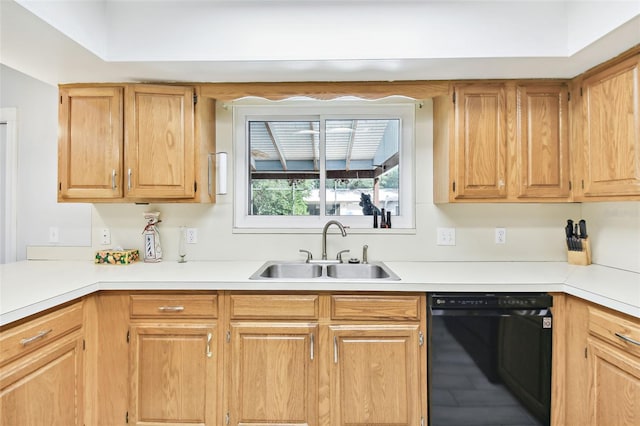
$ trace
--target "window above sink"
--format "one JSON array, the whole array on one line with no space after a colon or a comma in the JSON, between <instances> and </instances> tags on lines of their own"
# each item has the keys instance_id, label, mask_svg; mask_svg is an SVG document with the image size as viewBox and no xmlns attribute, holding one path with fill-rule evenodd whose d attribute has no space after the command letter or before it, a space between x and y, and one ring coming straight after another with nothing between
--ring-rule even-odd
<instances>
[{"instance_id":1,"label":"window above sink","mask_svg":"<svg viewBox=\"0 0 640 426\"><path fill-rule=\"evenodd\" d=\"M353 229L371 229L373 223L372 212L384 209L392 214L392 227L399 229L414 229L414 166L413 162L415 101L399 98L385 101L341 100L326 101L294 100L245 105L241 102L234 106L234 177L236 195L234 199L234 229L304 229L319 228L328 220L337 219Z\"/></svg>"}]
</instances>

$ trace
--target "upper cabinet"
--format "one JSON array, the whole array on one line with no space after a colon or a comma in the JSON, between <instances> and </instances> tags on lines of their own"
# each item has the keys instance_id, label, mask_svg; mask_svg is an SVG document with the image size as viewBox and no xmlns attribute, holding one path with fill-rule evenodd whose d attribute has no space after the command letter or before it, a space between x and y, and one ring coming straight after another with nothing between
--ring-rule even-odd
<instances>
[{"instance_id":1,"label":"upper cabinet","mask_svg":"<svg viewBox=\"0 0 640 426\"><path fill-rule=\"evenodd\" d=\"M580 188L583 192L582 200L587 201L591 199L600 200L628 199L634 197L640 200L640 100L639 87L640 55L636 55L621 62L608 67L584 78L581 85L582 99L582 135L578 138L583 165L580 180Z\"/></svg>"},{"instance_id":2,"label":"upper cabinet","mask_svg":"<svg viewBox=\"0 0 640 426\"><path fill-rule=\"evenodd\" d=\"M567 199L570 195L568 103L568 88L566 84L535 84L518 84L516 88L516 121L517 125L516 142L517 198L543 198Z\"/></svg>"},{"instance_id":3,"label":"upper cabinet","mask_svg":"<svg viewBox=\"0 0 640 426\"><path fill-rule=\"evenodd\" d=\"M434 99L434 199L436 203L466 201L495 202L540 201L568 201L570 194L568 127L568 87L562 82L527 82L485 83L453 84L451 97L439 97Z\"/></svg>"},{"instance_id":4,"label":"upper cabinet","mask_svg":"<svg viewBox=\"0 0 640 426\"><path fill-rule=\"evenodd\" d=\"M215 152L214 136L215 100L203 97L198 103L197 89L193 87L134 84L115 87L60 87L59 138L59 201L107 202L142 201L214 202L209 155Z\"/></svg>"},{"instance_id":5,"label":"upper cabinet","mask_svg":"<svg viewBox=\"0 0 640 426\"><path fill-rule=\"evenodd\" d=\"M60 88L59 124L58 187L59 200L67 201L92 198L105 200L123 197L122 183L123 155L123 87L77 87L77 88Z\"/></svg>"},{"instance_id":6,"label":"upper cabinet","mask_svg":"<svg viewBox=\"0 0 640 426\"><path fill-rule=\"evenodd\" d=\"M456 199L479 198L486 199L505 198L507 194L506 189L506 157L507 151L506 128L506 102L504 85L475 84L455 86L454 93L453 146L454 150L453 159L453 176L452 191Z\"/></svg>"},{"instance_id":7,"label":"upper cabinet","mask_svg":"<svg viewBox=\"0 0 640 426\"><path fill-rule=\"evenodd\" d=\"M195 164L194 151L194 88L185 87L136 85L126 89L126 119L125 136L126 192L129 197L140 198L193 198L195 191L194 168Z\"/></svg>"}]
</instances>

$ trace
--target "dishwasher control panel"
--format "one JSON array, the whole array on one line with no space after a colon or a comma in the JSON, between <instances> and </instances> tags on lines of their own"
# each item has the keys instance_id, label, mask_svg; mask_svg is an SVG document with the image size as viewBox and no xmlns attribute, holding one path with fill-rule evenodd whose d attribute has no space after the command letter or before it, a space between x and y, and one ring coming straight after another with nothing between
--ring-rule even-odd
<instances>
[{"instance_id":1,"label":"dishwasher control panel","mask_svg":"<svg viewBox=\"0 0 640 426\"><path fill-rule=\"evenodd\" d=\"M435 308L466 309L532 309L547 308L552 306L552 296L545 293L490 293L476 294L462 293L449 293L445 294L437 293L430 296L430 305Z\"/></svg>"}]
</instances>

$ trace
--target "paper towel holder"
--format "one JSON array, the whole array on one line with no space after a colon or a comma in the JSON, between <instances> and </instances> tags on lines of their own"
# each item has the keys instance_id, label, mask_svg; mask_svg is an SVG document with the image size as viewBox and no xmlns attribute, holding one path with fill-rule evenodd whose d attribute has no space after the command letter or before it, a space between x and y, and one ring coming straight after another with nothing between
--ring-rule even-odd
<instances>
[{"instance_id":1,"label":"paper towel holder","mask_svg":"<svg viewBox=\"0 0 640 426\"><path fill-rule=\"evenodd\" d=\"M228 156L227 152L209 153L209 178L208 187L209 195L213 196L213 175L212 170L215 160L215 194L222 195L227 194L227 168Z\"/></svg>"}]
</instances>

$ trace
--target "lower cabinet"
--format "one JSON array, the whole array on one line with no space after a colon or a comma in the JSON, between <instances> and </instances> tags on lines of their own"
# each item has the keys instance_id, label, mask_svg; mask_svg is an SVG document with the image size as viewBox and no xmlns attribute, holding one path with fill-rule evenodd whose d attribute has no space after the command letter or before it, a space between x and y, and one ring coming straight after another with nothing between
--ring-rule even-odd
<instances>
[{"instance_id":1,"label":"lower cabinet","mask_svg":"<svg viewBox=\"0 0 640 426\"><path fill-rule=\"evenodd\" d=\"M220 423L216 420L218 352L218 336L217 329L218 299L216 294L164 294L135 294L130 297L131 320L129 330L129 373L130 395L126 423L138 426L148 426L164 424L213 426Z\"/></svg>"},{"instance_id":2,"label":"lower cabinet","mask_svg":"<svg viewBox=\"0 0 640 426\"><path fill-rule=\"evenodd\" d=\"M131 400L128 423L135 425L153 425L169 423L175 425L187 424L192 425L215 425L216 365L213 356L216 352L215 340L216 328L214 324L171 323L164 325L136 325L131 327L130 337Z\"/></svg>"},{"instance_id":3,"label":"lower cabinet","mask_svg":"<svg viewBox=\"0 0 640 426\"><path fill-rule=\"evenodd\" d=\"M611 346L594 339L589 339L587 345L589 381L590 392L588 402L591 424L596 425L640 425L640 358L630 356L624 351Z\"/></svg>"},{"instance_id":4,"label":"lower cabinet","mask_svg":"<svg viewBox=\"0 0 640 426\"><path fill-rule=\"evenodd\" d=\"M229 400L229 420L230 424L253 425L317 425L318 378L318 361L315 346L318 330L318 324L301 324L240 322L231 324L230 351L228 370L230 377Z\"/></svg>"},{"instance_id":5,"label":"lower cabinet","mask_svg":"<svg viewBox=\"0 0 640 426\"><path fill-rule=\"evenodd\" d=\"M84 380L83 361L82 301L51 312L0 332L0 425L38 426L42 425L65 426L83 426L84 403L83 396L83 384Z\"/></svg>"},{"instance_id":6,"label":"lower cabinet","mask_svg":"<svg viewBox=\"0 0 640 426\"><path fill-rule=\"evenodd\" d=\"M424 295L294 293L272 294L232 293L227 297L230 317L228 346L225 361L225 397L228 413L225 423L236 426L279 425L360 426L419 425L426 420L426 350L423 340L426 312Z\"/></svg>"},{"instance_id":7,"label":"lower cabinet","mask_svg":"<svg viewBox=\"0 0 640 426\"><path fill-rule=\"evenodd\" d=\"M565 418L564 424L571 425L576 424L598 426L634 426L640 424L640 345L640 320L635 318L606 309L573 297L567 297L566 357Z\"/></svg>"},{"instance_id":8,"label":"lower cabinet","mask_svg":"<svg viewBox=\"0 0 640 426\"><path fill-rule=\"evenodd\" d=\"M0 371L0 424L29 426L46 425L61 426L82 425L82 405L82 335L76 332L21 359L16 364L7 366Z\"/></svg>"},{"instance_id":9,"label":"lower cabinet","mask_svg":"<svg viewBox=\"0 0 640 426\"><path fill-rule=\"evenodd\" d=\"M421 425L421 399L425 394L420 387L420 352L419 325L387 325L360 325L330 326L330 336L333 343L333 350L331 366L331 425L375 426L380 425Z\"/></svg>"}]
</instances>

